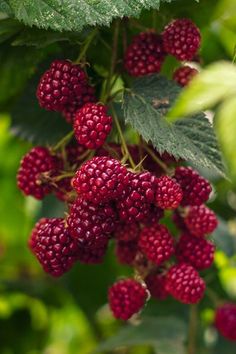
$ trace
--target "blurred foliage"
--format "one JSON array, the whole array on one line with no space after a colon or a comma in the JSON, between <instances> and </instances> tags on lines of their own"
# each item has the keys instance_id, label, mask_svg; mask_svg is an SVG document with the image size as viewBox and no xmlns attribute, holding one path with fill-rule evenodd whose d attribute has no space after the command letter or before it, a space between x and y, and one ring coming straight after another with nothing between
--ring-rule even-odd
<instances>
[{"instance_id":1,"label":"blurred foliage","mask_svg":"<svg viewBox=\"0 0 236 354\"><path fill-rule=\"evenodd\" d=\"M130 269L117 264L113 256L113 246L109 251L104 264L95 267L78 265L62 279L55 280L45 275L29 251L27 245L27 240L34 222L41 216L61 216L65 211L63 205L50 196L43 203L22 196L16 187L15 176L21 157L31 146L29 141L39 141L43 143L57 140L68 128L57 115L49 122L49 114L40 110L33 95L35 90L33 74L37 76L47 63L49 57L76 58L80 49L84 46L90 27L83 33L42 30L25 26L16 20L7 18L5 14L0 14L0 71L0 166L0 354L90 354L98 348L102 354L106 348L108 353L127 354L140 354L163 353L154 346L159 337L158 329L165 319L161 333L165 346L164 353L169 354L175 352L187 336L186 328L189 320L189 307L169 299L165 302L150 301L144 312L145 319L155 318L156 324L151 323L152 331L145 328L125 326L113 319L106 305L107 287L120 275L130 275ZM220 226L212 237L218 248L213 271L202 272L213 292L223 299L236 301L236 217L236 160L234 155L235 147L236 117L235 84L236 8L235 0L176 0L170 3L162 2L161 11L143 11L138 23L145 27L152 27L162 30L165 23L174 17L191 17L201 29L202 36L201 63L203 71L195 83L184 92L189 107L195 110L196 92L193 85L198 85L197 93L201 93L205 103L201 108L211 108L213 114L216 113L215 124L226 163L229 169L231 180L225 180L208 171L202 171L215 185L211 206L221 218ZM212 298L207 296L198 307L199 315L198 354L234 354L236 346L218 336L212 325L213 307ZM98 89L102 89L101 77L107 79L111 50L111 31L103 26L88 52L87 60L95 64L87 69ZM177 62L169 58L162 71L169 77L172 70L177 67ZM124 348L129 331L134 332L133 347ZM128 41L132 35L141 30L133 21L129 32ZM8 1L0 1L2 10L9 11ZM52 131L57 119L61 121L60 130ZM165 329L170 315L175 318L169 325L169 329ZM146 341L145 336L151 333L153 337ZM125 81L129 83L129 78L125 76ZM99 348L98 343L105 341ZM127 133L131 141L133 136ZM123 49L119 48L120 56ZM114 350L116 346L122 348ZM176 323L179 329L174 328ZM12 133L17 134L17 139Z\"/></svg>"}]
</instances>

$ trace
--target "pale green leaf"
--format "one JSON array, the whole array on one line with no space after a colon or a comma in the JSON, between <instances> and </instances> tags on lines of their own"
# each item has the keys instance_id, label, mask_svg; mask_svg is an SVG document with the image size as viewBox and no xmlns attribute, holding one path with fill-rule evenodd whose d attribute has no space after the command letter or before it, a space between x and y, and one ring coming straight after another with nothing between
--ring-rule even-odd
<instances>
[{"instance_id":1,"label":"pale green leaf","mask_svg":"<svg viewBox=\"0 0 236 354\"><path fill-rule=\"evenodd\" d=\"M212 107L220 101L231 95L236 94L236 66L227 62L221 62L211 64L193 79L187 88L183 90L174 106L168 114L168 121L174 121L180 117L190 115Z\"/></svg>"}]
</instances>

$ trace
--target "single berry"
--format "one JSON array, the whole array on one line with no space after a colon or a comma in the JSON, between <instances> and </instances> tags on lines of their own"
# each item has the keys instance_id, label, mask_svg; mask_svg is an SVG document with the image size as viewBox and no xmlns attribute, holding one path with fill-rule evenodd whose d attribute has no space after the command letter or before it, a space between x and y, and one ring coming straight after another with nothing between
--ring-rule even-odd
<instances>
[{"instance_id":1,"label":"single berry","mask_svg":"<svg viewBox=\"0 0 236 354\"><path fill-rule=\"evenodd\" d=\"M60 201L69 202L73 199L73 194L72 196L73 190L73 188L71 184L71 178L67 177L69 178L60 179L59 181L55 181L53 184L53 191L55 195Z\"/></svg>"},{"instance_id":2,"label":"single berry","mask_svg":"<svg viewBox=\"0 0 236 354\"><path fill-rule=\"evenodd\" d=\"M182 199L183 195L180 185L174 181L171 177L167 176L162 176L156 179L156 187L155 200L158 206L163 209L176 209L179 205Z\"/></svg>"},{"instance_id":3,"label":"single berry","mask_svg":"<svg viewBox=\"0 0 236 354\"><path fill-rule=\"evenodd\" d=\"M63 108L62 113L67 122L73 124L75 117L76 112L86 104L90 102L91 103L96 101L95 92L94 88L89 85L86 83L83 85L81 85L81 89L80 94L78 91L76 97L72 100L74 101L70 103Z\"/></svg>"},{"instance_id":4,"label":"single berry","mask_svg":"<svg viewBox=\"0 0 236 354\"><path fill-rule=\"evenodd\" d=\"M134 37L125 54L124 63L126 69L129 74L133 76L141 76L153 73L160 72L160 70L166 54L165 53L163 47L162 40L161 36L157 34L153 31L149 31L141 33L135 37Z\"/></svg>"},{"instance_id":5,"label":"single berry","mask_svg":"<svg viewBox=\"0 0 236 354\"><path fill-rule=\"evenodd\" d=\"M190 265L183 263L172 266L169 270L166 277L166 289L174 298L183 303L189 304L193 304L199 302L202 298L204 294L205 288L205 284L203 280L199 275L197 271Z\"/></svg>"},{"instance_id":6,"label":"single berry","mask_svg":"<svg viewBox=\"0 0 236 354\"><path fill-rule=\"evenodd\" d=\"M83 87L87 81L86 75L79 65L73 65L70 61L66 60L56 60L51 63L50 69L43 74L40 80L36 93L40 106L48 110L59 111L63 111L64 107L69 104L73 102L75 96L81 95L82 86Z\"/></svg>"},{"instance_id":7,"label":"single berry","mask_svg":"<svg viewBox=\"0 0 236 354\"><path fill-rule=\"evenodd\" d=\"M186 234L182 234L176 246L176 251L175 253L179 262L187 263L191 265L198 270L203 270L208 268L212 265L214 258L215 247L213 243L202 238L196 237L188 233L184 233Z\"/></svg>"},{"instance_id":8,"label":"single berry","mask_svg":"<svg viewBox=\"0 0 236 354\"><path fill-rule=\"evenodd\" d=\"M144 227L140 234L139 243L139 247L142 252L146 255L149 260L158 265L162 264L162 263L170 258L174 253L174 240L165 226L160 224L158 225L148 227Z\"/></svg>"},{"instance_id":9,"label":"single berry","mask_svg":"<svg viewBox=\"0 0 236 354\"><path fill-rule=\"evenodd\" d=\"M80 248L88 248L90 251L94 248L102 248L106 246L109 240L109 236L114 230L116 226L116 214L113 208L110 204L98 205L93 205L92 203L82 199L81 197L78 197L71 207L67 220L69 231L72 237L76 239Z\"/></svg>"},{"instance_id":10,"label":"single berry","mask_svg":"<svg viewBox=\"0 0 236 354\"><path fill-rule=\"evenodd\" d=\"M204 205L200 205L202 206L196 206L190 207L187 215L184 220L186 225L188 229L193 235L201 237L207 234L209 234L213 232L216 228L218 224L217 218L214 212L208 208Z\"/></svg>"},{"instance_id":11,"label":"single berry","mask_svg":"<svg viewBox=\"0 0 236 354\"><path fill-rule=\"evenodd\" d=\"M182 61L191 60L196 54L200 46L201 38L200 32L198 28L191 20L187 19L178 19L173 21L166 26L162 35L163 39L164 48L167 53L175 56L178 60Z\"/></svg>"},{"instance_id":12,"label":"single berry","mask_svg":"<svg viewBox=\"0 0 236 354\"><path fill-rule=\"evenodd\" d=\"M112 285L109 289L108 295L109 303L111 309L113 313L114 317L119 318L117 319L127 320L142 309L146 301L147 297L147 292L145 288L141 284L136 281L132 279L124 279L126 280L121 280Z\"/></svg>"},{"instance_id":13,"label":"single berry","mask_svg":"<svg viewBox=\"0 0 236 354\"><path fill-rule=\"evenodd\" d=\"M107 249L107 245L105 245L99 248L92 248L92 247L88 249L86 248L79 248L77 254L77 259L80 263L87 264L99 264L103 262L105 254Z\"/></svg>"},{"instance_id":14,"label":"single berry","mask_svg":"<svg viewBox=\"0 0 236 354\"><path fill-rule=\"evenodd\" d=\"M75 136L78 142L82 145L89 149L96 149L102 146L111 130L112 126L112 117L107 114L107 107L101 104L87 103L75 114L74 124L74 128Z\"/></svg>"},{"instance_id":15,"label":"single berry","mask_svg":"<svg viewBox=\"0 0 236 354\"><path fill-rule=\"evenodd\" d=\"M29 246L34 254L37 258L45 271L53 276L57 277L62 275L69 270L77 259L77 252L78 250L77 243L74 239L70 237L68 230L65 226L65 221L61 218L54 218L50 219L42 218L36 225L32 232L31 237L29 241Z\"/></svg>"},{"instance_id":16,"label":"single berry","mask_svg":"<svg viewBox=\"0 0 236 354\"><path fill-rule=\"evenodd\" d=\"M128 187L129 183L130 175L125 167L118 160L107 157L95 157L90 160L84 163L81 167L77 172L72 182L73 186L79 195L81 195L84 199L92 201L94 203L98 204L102 202L106 202L110 200L114 200L120 197Z\"/></svg>"},{"instance_id":17,"label":"single berry","mask_svg":"<svg viewBox=\"0 0 236 354\"><path fill-rule=\"evenodd\" d=\"M145 282L150 293L152 297L157 298L155 299L163 300L167 298L168 294L168 293L165 288L166 284L166 276L162 274L157 274L159 273L155 274L150 274L145 278Z\"/></svg>"},{"instance_id":18,"label":"single berry","mask_svg":"<svg viewBox=\"0 0 236 354\"><path fill-rule=\"evenodd\" d=\"M236 304L232 303L225 303L225 304L217 308L215 315L215 326L221 335L228 339L232 341L236 341Z\"/></svg>"},{"instance_id":19,"label":"single berry","mask_svg":"<svg viewBox=\"0 0 236 354\"><path fill-rule=\"evenodd\" d=\"M198 70L196 70L196 69L186 65L187 66L183 66L175 70L175 71L173 74L173 80L177 82L180 86L187 86L192 79L192 78L198 74Z\"/></svg>"},{"instance_id":20,"label":"single berry","mask_svg":"<svg viewBox=\"0 0 236 354\"><path fill-rule=\"evenodd\" d=\"M148 216L150 212L151 204L154 200L154 185L155 177L151 173L147 172L142 172L137 174L129 173L130 179L129 188L125 194L123 194L123 198L120 198L117 203L117 208L119 213L120 219L126 222L133 222L140 221L144 219Z\"/></svg>"},{"instance_id":21,"label":"single berry","mask_svg":"<svg viewBox=\"0 0 236 354\"><path fill-rule=\"evenodd\" d=\"M130 242L122 241L118 241L116 244L116 256L119 262L119 263L123 264L132 265L136 257L138 250L138 246L136 241L128 241Z\"/></svg>"},{"instance_id":22,"label":"single berry","mask_svg":"<svg viewBox=\"0 0 236 354\"><path fill-rule=\"evenodd\" d=\"M86 157L89 152L84 146L80 145L77 143L72 143L68 145L67 145L65 150L66 154L66 166L64 167L68 168L68 166L71 170L71 167L79 166L85 161Z\"/></svg>"},{"instance_id":23,"label":"single berry","mask_svg":"<svg viewBox=\"0 0 236 354\"><path fill-rule=\"evenodd\" d=\"M140 222L145 226L149 226L156 225L164 215L164 210L160 208L155 205L151 204L150 210L147 216Z\"/></svg>"},{"instance_id":24,"label":"single berry","mask_svg":"<svg viewBox=\"0 0 236 354\"><path fill-rule=\"evenodd\" d=\"M174 177L181 187L183 192L183 198L181 204L183 207L188 205L193 206L197 205L198 206L202 204L208 200L212 189L210 183L204 178L198 174L198 172L189 167L185 167L181 166L176 168L175 175Z\"/></svg>"},{"instance_id":25,"label":"single berry","mask_svg":"<svg viewBox=\"0 0 236 354\"><path fill-rule=\"evenodd\" d=\"M135 240L138 238L140 232L140 228L138 223L119 223L116 228L114 234L115 238L120 241L124 241L127 242Z\"/></svg>"},{"instance_id":26,"label":"single berry","mask_svg":"<svg viewBox=\"0 0 236 354\"><path fill-rule=\"evenodd\" d=\"M22 158L19 169L17 175L17 183L18 187L25 195L29 195L33 196L38 199L43 199L43 197L51 192L52 188L47 178L55 174L55 171L59 170L60 165L60 161L56 157L51 155L48 149L40 146L36 146L31 150Z\"/></svg>"}]
</instances>

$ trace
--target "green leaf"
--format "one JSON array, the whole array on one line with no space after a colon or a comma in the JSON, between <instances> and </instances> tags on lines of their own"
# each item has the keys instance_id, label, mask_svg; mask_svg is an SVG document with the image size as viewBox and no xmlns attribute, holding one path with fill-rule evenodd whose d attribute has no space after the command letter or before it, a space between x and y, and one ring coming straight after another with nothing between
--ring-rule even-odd
<instances>
[{"instance_id":1,"label":"green leaf","mask_svg":"<svg viewBox=\"0 0 236 354\"><path fill-rule=\"evenodd\" d=\"M213 128L209 121L206 118L204 114L199 114L193 117L176 121L174 124L168 122L165 117L167 111L173 103L181 90L174 82L157 75L153 75L135 80L132 92L125 95L124 110L124 114L126 122L131 124L133 128L139 132L148 143L150 140L159 153L166 151L176 157L191 161L195 166L211 169L224 176L224 169Z\"/></svg>"},{"instance_id":2,"label":"green leaf","mask_svg":"<svg viewBox=\"0 0 236 354\"><path fill-rule=\"evenodd\" d=\"M219 141L224 155L226 159L229 170L230 175L232 179L236 180L236 161L235 157L236 145L235 133L236 129L236 98L234 97L229 99L222 103L217 113L217 118L216 116L215 124L218 135Z\"/></svg>"},{"instance_id":3,"label":"green leaf","mask_svg":"<svg viewBox=\"0 0 236 354\"><path fill-rule=\"evenodd\" d=\"M55 112L50 112L45 110L40 107L37 101L36 94L36 90L39 79L42 73L38 73L33 79L28 86L21 97L19 99L14 106L11 113L12 115L12 123L11 130L13 134L22 138L28 141L39 144L54 144L70 131L71 127L65 122L64 118L59 114Z\"/></svg>"},{"instance_id":4,"label":"green leaf","mask_svg":"<svg viewBox=\"0 0 236 354\"><path fill-rule=\"evenodd\" d=\"M193 79L186 89L184 89L174 106L168 114L169 121L175 121L179 117L186 116L210 108L226 97L236 94L236 66L230 63L221 61L217 63L211 64Z\"/></svg>"},{"instance_id":5,"label":"green leaf","mask_svg":"<svg viewBox=\"0 0 236 354\"><path fill-rule=\"evenodd\" d=\"M236 250L236 241L234 235L230 233L229 227L228 226L226 222L218 216L218 219L219 223L217 228L211 236L211 237L216 245L217 249L221 250L229 257L233 256L235 254Z\"/></svg>"},{"instance_id":6,"label":"green leaf","mask_svg":"<svg viewBox=\"0 0 236 354\"><path fill-rule=\"evenodd\" d=\"M1 0L0 3L0 11L9 15L9 16L13 15L13 13L9 3L9 0Z\"/></svg>"},{"instance_id":7,"label":"green leaf","mask_svg":"<svg viewBox=\"0 0 236 354\"><path fill-rule=\"evenodd\" d=\"M170 354L174 352L176 354L184 354L184 343L186 335L186 329L184 323L178 319L173 317L145 317L139 325L135 326L130 325L124 328L115 336L109 339L105 342L99 345L96 352L112 350L121 347L127 347L146 344L152 346L158 354Z\"/></svg>"},{"instance_id":8,"label":"green leaf","mask_svg":"<svg viewBox=\"0 0 236 354\"><path fill-rule=\"evenodd\" d=\"M30 0L8 0L11 9L18 20L22 21L27 25L34 25L41 28L50 28L61 31L66 30L80 31L84 27L90 25L109 25L113 18L121 18L124 16L139 16L142 9L159 8L161 2L171 2L171 0L118 0L114 0L110 1L106 0L63 0ZM9 12L9 8L4 10ZM1 5L0 9L3 8Z\"/></svg>"},{"instance_id":9,"label":"green leaf","mask_svg":"<svg viewBox=\"0 0 236 354\"><path fill-rule=\"evenodd\" d=\"M0 43L2 43L13 36L17 33L22 29L22 25L19 22L12 19L2 19L4 20L0 20Z\"/></svg>"}]
</instances>

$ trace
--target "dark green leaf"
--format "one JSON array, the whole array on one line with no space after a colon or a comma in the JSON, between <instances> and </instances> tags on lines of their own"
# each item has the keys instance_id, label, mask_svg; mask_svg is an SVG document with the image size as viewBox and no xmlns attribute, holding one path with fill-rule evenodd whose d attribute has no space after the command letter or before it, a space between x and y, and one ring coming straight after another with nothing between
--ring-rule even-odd
<instances>
[{"instance_id":1,"label":"dark green leaf","mask_svg":"<svg viewBox=\"0 0 236 354\"><path fill-rule=\"evenodd\" d=\"M7 14L11 16L12 14L13 16L13 12L10 6L10 1L8 0L1 0L0 3L0 11Z\"/></svg>"},{"instance_id":2,"label":"dark green leaf","mask_svg":"<svg viewBox=\"0 0 236 354\"><path fill-rule=\"evenodd\" d=\"M143 137L148 142L149 140L160 153L166 151L178 158L191 161L196 166L212 169L224 176L224 168L218 148L216 137L212 126L203 113L195 116L179 120L172 124L165 119L166 114L181 90L177 85L161 76L152 75L136 80L132 92L125 95L124 112L126 122L131 124Z\"/></svg>"},{"instance_id":3,"label":"dark green leaf","mask_svg":"<svg viewBox=\"0 0 236 354\"><path fill-rule=\"evenodd\" d=\"M17 21L16 21L12 19L4 19L0 21L0 43L2 43L13 36L19 31L20 31L23 26Z\"/></svg>"},{"instance_id":4,"label":"dark green leaf","mask_svg":"<svg viewBox=\"0 0 236 354\"><path fill-rule=\"evenodd\" d=\"M233 256L235 254L236 250L236 241L234 235L231 234L227 225L225 221L218 217L219 222L218 226L216 230L212 235L212 239L213 239L217 247L217 249L221 250L229 257Z\"/></svg>"},{"instance_id":5,"label":"dark green leaf","mask_svg":"<svg viewBox=\"0 0 236 354\"><path fill-rule=\"evenodd\" d=\"M186 334L186 330L185 326L183 322L176 318L166 317L165 318L159 317L147 317L142 320L141 324L134 326L129 325L123 329L115 336L109 339L98 347L96 351L97 352L115 349L115 348L146 344L152 346L158 354L172 354L173 352L176 354L184 354L184 342Z\"/></svg>"}]
</instances>

